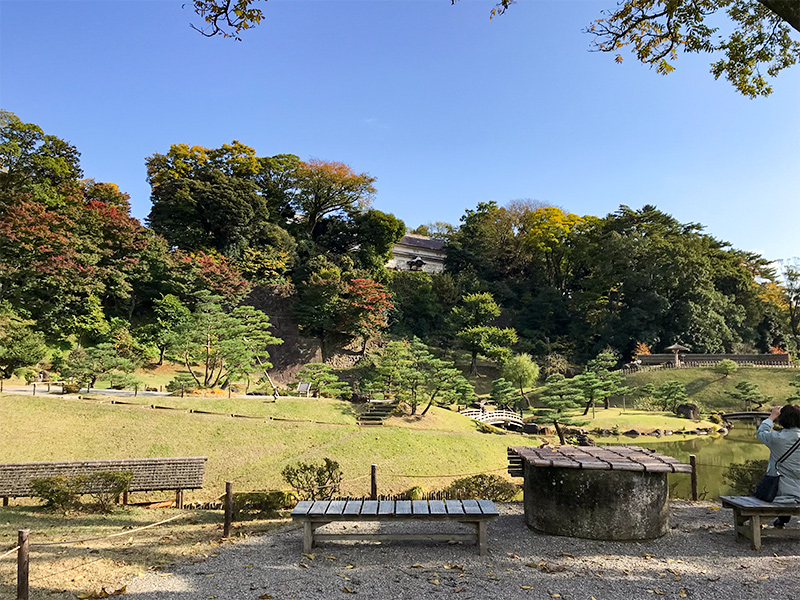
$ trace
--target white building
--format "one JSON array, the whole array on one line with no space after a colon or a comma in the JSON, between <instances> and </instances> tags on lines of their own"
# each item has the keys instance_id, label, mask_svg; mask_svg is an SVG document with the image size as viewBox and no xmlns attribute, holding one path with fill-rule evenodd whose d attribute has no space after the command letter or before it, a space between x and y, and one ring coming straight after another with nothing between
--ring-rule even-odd
<instances>
[{"instance_id":1,"label":"white building","mask_svg":"<svg viewBox=\"0 0 800 600\"><path fill-rule=\"evenodd\" d=\"M430 273L441 273L444 268L444 261L446 254L444 250L445 241L414 234L406 234L392 249L392 258L385 266L390 269L399 270L424 271Z\"/></svg>"}]
</instances>

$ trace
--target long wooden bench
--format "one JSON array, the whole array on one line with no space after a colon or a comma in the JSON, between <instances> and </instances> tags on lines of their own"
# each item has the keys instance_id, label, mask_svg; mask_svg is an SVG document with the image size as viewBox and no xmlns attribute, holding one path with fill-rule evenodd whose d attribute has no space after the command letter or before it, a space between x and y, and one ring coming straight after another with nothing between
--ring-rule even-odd
<instances>
[{"instance_id":1,"label":"long wooden bench","mask_svg":"<svg viewBox=\"0 0 800 600\"><path fill-rule=\"evenodd\" d=\"M29 497L34 495L30 485L33 479L63 475L68 477L105 471L131 472L133 476L129 486L128 492L170 490L176 490L176 506L181 508L183 504L183 490L202 488L206 457L172 457L164 458L124 459L29 463L0 464L0 495L3 499L3 506L8 506L8 497Z\"/></svg>"},{"instance_id":2,"label":"long wooden bench","mask_svg":"<svg viewBox=\"0 0 800 600\"><path fill-rule=\"evenodd\" d=\"M790 529L770 528L762 531L762 518L769 520L782 515L795 516L800 515L800 505L788 505L766 502L752 496L721 496L722 507L733 509L735 535L737 543L749 539L754 550L759 550L761 546L761 538L765 536L772 537L788 537L800 539L800 529Z\"/></svg>"},{"instance_id":3,"label":"long wooden bench","mask_svg":"<svg viewBox=\"0 0 800 600\"><path fill-rule=\"evenodd\" d=\"M317 541L326 540L414 540L437 541L475 541L481 556L487 555L487 522L498 517L499 513L493 502L488 500L400 500L396 501L358 500L336 500L332 501L300 501L291 513L292 520L304 524L303 551L309 553ZM474 527L475 533L316 533L315 529L332 522L388 522L411 521L456 522Z\"/></svg>"}]
</instances>

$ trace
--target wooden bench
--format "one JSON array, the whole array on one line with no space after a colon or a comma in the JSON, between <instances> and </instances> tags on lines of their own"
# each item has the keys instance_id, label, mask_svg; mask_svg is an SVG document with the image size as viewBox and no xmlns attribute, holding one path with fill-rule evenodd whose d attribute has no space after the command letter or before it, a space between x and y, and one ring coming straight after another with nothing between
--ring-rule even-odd
<instances>
[{"instance_id":1,"label":"wooden bench","mask_svg":"<svg viewBox=\"0 0 800 600\"><path fill-rule=\"evenodd\" d=\"M332 501L300 501L291 513L293 520L304 524L303 548L305 553L310 553L317 540L419 540L442 541L475 541L481 556L487 555L487 521L497 518L499 514L493 502L488 500L400 500L396 501L358 500L336 500ZM389 522L412 521L457 522L474 527L475 533L317 533L316 529L331 522Z\"/></svg>"},{"instance_id":2,"label":"wooden bench","mask_svg":"<svg viewBox=\"0 0 800 600\"><path fill-rule=\"evenodd\" d=\"M176 507L183 508L183 489L202 489L206 457L179 458L155 458L28 463L0 464L0 495L3 499L3 506L8 506L8 497L30 497L34 495L31 486L31 480L62 475L66 477L107 471L130 471L133 475L128 492L168 490L176 490ZM127 491L123 501L127 503Z\"/></svg>"},{"instance_id":3,"label":"wooden bench","mask_svg":"<svg viewBox=\"0 0 800 600\"><path fill-rule=\"evenodd\" d=\"M761 546L761 539L764 535L774 537L790 537L800 539L800 529L786 529L772 528L762 531L762 517L769 520L782 515L795 516L800 515L800 505L786 505L766 502L751 496L721 496L722 507L733 509L735 534L737 543L747 539L751 540L753 550L759 550Z\"/></svg>"}]
</instances>

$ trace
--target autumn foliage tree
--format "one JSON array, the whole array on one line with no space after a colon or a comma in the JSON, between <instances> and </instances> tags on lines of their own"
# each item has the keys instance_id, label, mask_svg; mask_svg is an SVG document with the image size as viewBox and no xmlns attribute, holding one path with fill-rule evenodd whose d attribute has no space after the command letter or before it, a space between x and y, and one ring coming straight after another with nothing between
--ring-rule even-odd
<instances>
[{"instance_id":1,"label":"autumn foliage tree","mask_svg":"<svg viewBox=\"0 0 800 600\"><path fill-rule=\"evenodd\" d=\"M347 291L344 299L345 305L343 312L344 321L343 330L362 338L362 354L364 353L368 340L377 335L387 327L387 319L388 311L394 306L391 302L391 295L383 285L370 279L359 278L350 280L347 284Z\"/></svg>"}]
</instances>

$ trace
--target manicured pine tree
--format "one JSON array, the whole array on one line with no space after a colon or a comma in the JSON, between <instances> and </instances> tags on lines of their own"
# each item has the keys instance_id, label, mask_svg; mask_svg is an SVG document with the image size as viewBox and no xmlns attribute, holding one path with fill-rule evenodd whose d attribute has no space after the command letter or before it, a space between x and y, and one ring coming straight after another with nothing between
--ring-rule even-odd
<instances>
[{"instance_id":1,"label":"manicured pine tree","mask_svg":"<svg viewBox=\"0 0 800 600\"><path fill-rule=\"evenodd\" d=\"M562 445L566 443L560 425L566 425L579 426L585 424L585 421L579 421L571 417L570 412L581 407L581 402L583 398L583 394L573 379L567 379L562 375L557 373L549 376L539 397L539 401L543 408L539 412L535 422L540 423L550 423L554 425Z\"/></svg>"}]
</instances>

